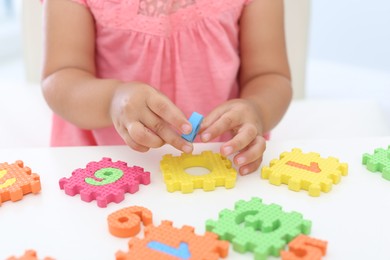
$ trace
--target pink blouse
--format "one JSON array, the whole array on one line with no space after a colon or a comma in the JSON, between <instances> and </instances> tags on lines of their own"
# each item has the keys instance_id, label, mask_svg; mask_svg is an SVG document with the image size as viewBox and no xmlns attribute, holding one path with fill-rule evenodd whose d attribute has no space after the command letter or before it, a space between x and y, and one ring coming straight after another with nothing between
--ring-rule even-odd
<instances>
[{"instance_id":1,"label":"pink blouse","mask_svg":"<svg viewBox=\"0 0 390 260\"><path fill-rule=\"evenodd\" d=\"M239 91L237 76L240 64L239 53L239 20L244 7L252 0L70 0L86 6L92 14L95 20L96 32L96 58L97 78L113 78L125 81L139 81L147 83L159 90L167 96L189 117L193 111L206 115L218 105L227 100L238 97ZM83 130L67 122L58 116L54 114L51 144L55 146L104 145L125 144L113 127L91 130Z\"/></svg>"}]
</instances>

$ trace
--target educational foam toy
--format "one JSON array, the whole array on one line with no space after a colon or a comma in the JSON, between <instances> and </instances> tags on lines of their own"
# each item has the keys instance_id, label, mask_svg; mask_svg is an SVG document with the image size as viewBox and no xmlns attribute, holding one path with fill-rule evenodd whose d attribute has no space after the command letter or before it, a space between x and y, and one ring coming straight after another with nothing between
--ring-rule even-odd
<instances>
[{"instance_id":1,"label":"educational foam toy","mask_svg":"<svg viewBox=\"0 0 390 260\"><path fill-rule=\"evenodd\" d=\"M196 112L193 112L189 119L190 122L192 126L192 130L191 133L187 134L182 134L182 138L183 138L190 142L193 142L196 137L197 133L198 134L200 126L203 120L203 116L200 114Z\"/></svg>"},{"instance_id":2,"label":"educational foam toy","mask_svg":"<svg viewBox=\"0 0 390 260\"><path fill-rule=\"evenodd\" d=\"M233 168L230 160L218 153L214 153L210 151L205 151L198 155L181 153L181 156L164 155L160 163L160 166L167 189L170 192L178 191L180 190L184 193L191 193L195 189L203 188L204 191L210 191L215 190L215 187L220 186L224 186L228 189L234 187L237 176L237 171ZM203 167L209 170L210 172L206 174L197 176L188 174L185 170L192 167Z\"/></svg>"},{"instance_id":3,"label":"educational foam toy","mask_svg":"<svg viewBox=\"0 0 390 260\"><path fill-rule=\"evenodd\" d=\"M129 252L124 252L120 251L116 253L116 260L134 260L147 259L170 260L184 259L199 260L213 260L226 257L228 253L229 243L225 241L219 241L217 235L210 232L205 232L205 234L201 236L194 233L194 228L190 226L184 226L180 229L173 227L171 221L162 221L162 223L158 226L149 225L144 228L144 239L133 238L128 242Z\"/></svg>"},{"instance_id":4,"label":"educational foam toy","mask_svg":"<svg viewBox=\"0 0 390 260\"><path fill-rule=\"evenodd\" d=\"M7 260L39 260L37 255L36 251L32 250L27 250L23 256L19 257L12 256L12 257L7 258ZM50 257L46 257L42 260L55 260L55 259Z\"/></svg>"},{"instance_id":5,"label":"educational foam toy","mask_svg":"<svg viewBox=\"0 0 390 260\"><path fill-rule=\"evenodd\" d=\"M133 194L139 190L139 185L142 184L146 185L150 183L150 172L145 172L143 168L136 166L128 167L126 163L121 161L114 162L109 158L104 158L97 162L92 162L88 163L85 169L77 169L72 172L72 176L69 178L62 178L59 182L60 188L64 190L67 195L73 196L79 193L82 200L88 202L96 199L98 207L106 207L108 203L113 202L118 203L124 200L124 194L127 192Z\"/></svg>"},{"instance_id":6,"label":"educational foam toy","mask_svg":"<svg viewBox=\"0 0 390 260\"><path fill-rule=\"evenodd\" d=\"M36 194L40 192L41 188L40 178L37 174L33 173L29 167L25 167L23 161L18 160L14 163L10 164L6 163L0 163L0 207L3 202L11 200L13 202L21 200L25 194L32 193Z\"/></svg>"},{"instance_id":7,"label":"educational foam toy","mask_svg":"<svg viewBox=\"0 0 390 260\"><path fill-rule=\"evenodd\" d=\"M288 244L289 248L289 251L281 251L281 259L284 260L321 260L326 254L327 246L327 242L322 240L317 239L304 235L299 235L293 240Z\"/></svg>"},{"instance_id":8,"label":"educational foam toy","mask_svg":"<svg viewBox=\"0 0 390 260\"><path fill-rule=\"evenodd\" d=\"M382 177L387 180L390 180L390 146L388 146L387 150L386 150L382 148L378 148L374 150L374 154L372 154L364 153L362 161L363 165L366 165L367 169L372 172L378 172L382 173Z\"/></svg>"},{"instance_id":9,"label":"educational foam toy","mask_svg":"<svg viewBox=\"0 0 390 260\"><path fill-rule=\"evenodd\" d=\"M288 213L283 211L281 207L275 204L267 205L262 203L262 200L258 198L253 198L249 201L245 201L241 200L235 203L234 210L225 209L219 212L219 220L206 220L206 230L214 233L218 235L220 239L230 241L233 245L233 249L241 253L249 251L253 252L256 260L265 260L269 255L279 256L280 250L284 248L288 242L300 234L306 234L310 233L311 227L311 221L304 220L301 214L296 212L292 212Z\"/></svg>"},{"instance_id":10,"label":"educational foam toy","mask_svg":"<svg viewBox=\"0 0 390 260\"><path fill-rule=\"evenodd\" d=\"M145 227L146 226L152 224L152 215L151 211L143 207L135 206L131 206L114 212L109 215L107 219L110 233L115 236L123 238L130 237L137 235L140 231L141 227L141 221Z\"/></svg>"},{"instance_id":11,"label":"educational foam toy","mask_svg":"<svg viewBox=\"0 0 390 260\"><path fill-rule=\"evenodd\" d=\"M307 190L310 196L320 196L321 191L328 192L332 189L332 184L336 184L340 182L342 176L346 176L348 173L348 165L345 163L340 163L339 160L333 157L323 158L322 159L318 153L304 153L299 149L295 148L290 152L285 152L281 154L279 160L275 159L270 162L270 167L263 167L261 173L261 178L268 179L270 183L276 185L287 184L289 189L294 191Z\"/></svg>"}]
</instances>

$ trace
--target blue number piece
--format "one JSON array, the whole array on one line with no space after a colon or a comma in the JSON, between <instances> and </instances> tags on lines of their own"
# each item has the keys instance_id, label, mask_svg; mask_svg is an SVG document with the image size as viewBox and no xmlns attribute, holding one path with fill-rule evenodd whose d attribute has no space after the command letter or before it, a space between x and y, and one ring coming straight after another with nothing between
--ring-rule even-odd
<instances>
[{"instance_id":1,"label":"blue number piece","mask_svg":"<svg viewBox=\"0 0 390 260\"><path fill-rule=\"evenodd\" d=\"M178 249L159 242L157 241L152 241L148 243L147 246L148 247L157 251L160 251L167 254L186 260L190 258L191 256L190 252L189 251L188 244L184 242L181 242Z\"/></svg>"}]
</instances>

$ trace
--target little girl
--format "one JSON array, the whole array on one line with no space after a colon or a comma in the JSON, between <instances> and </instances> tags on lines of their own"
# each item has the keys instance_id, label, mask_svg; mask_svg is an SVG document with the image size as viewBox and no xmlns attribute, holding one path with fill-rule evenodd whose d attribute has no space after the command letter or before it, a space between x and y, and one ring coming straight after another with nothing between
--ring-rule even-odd
<instances>
[{"instance_id":1,"label":"little girl","mask_svg":"<svg viewBox=\"0 0 390 260\"><path fill-rule=\"evenodd\" d=\"M283 20L283 0L45 0L45 50L42 86L45 99L54 112L52 135L52 146L75 145L105 145L126 144L135 150L143 152L159 147L167 143L186 153L192 152L193 145L180 136L192 131L187 118L195 111L205 116L200 132L200 141L207 142L211 140L222 141L221 152L225 157L235 153L234 162L243 176L259 167L266 144L263 136L277 124L284 114L291 100L290 72L286 55Z\"/></svg>"}]
</instances>

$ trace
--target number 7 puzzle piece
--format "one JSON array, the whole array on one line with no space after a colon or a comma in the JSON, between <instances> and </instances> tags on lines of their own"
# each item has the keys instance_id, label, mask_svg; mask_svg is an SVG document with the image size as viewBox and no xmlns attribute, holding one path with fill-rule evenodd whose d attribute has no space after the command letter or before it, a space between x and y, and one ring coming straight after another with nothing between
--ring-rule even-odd
<instances>
[{"instance_id":1,"label":"number 7 puzzle piece","mask_svg":"<svg viewBox=\"0 0 390 260\"><path fill-rule=\"evenodd\" d=\"M290 152L285 152L280 155L280 159L275 159L271 161L269 167L263 167L261 173L261 178L268 179L270 183L276 185L287 184L289 189L294 191L298 191L302 189L308 191L309 195L314 196L320 196L320 191L327 192L331 191L332 184L336 184L340 182L342 176L346 176L348 173L348 165L345 163L340 163L339 160L333 157L323 158L317 153L304 153L299 149L295 148Z\"/></svg>"},{"instance_id":2,"label":"number 7 puzzle piece","mask_svg":"<svg viewBox=\"0 0 390 260\"><path fill-rule=\"evenodd\" d=\"M24 166L23 161L18 160L14 163L10 164L6 163L0 163L0 207L3 202L10 200L14 202L22 199L25 194L32 193L36 194L40 192L41 188L40 177L36 174L31 172L30 168Z\"/></svg>"}]
</instances>

